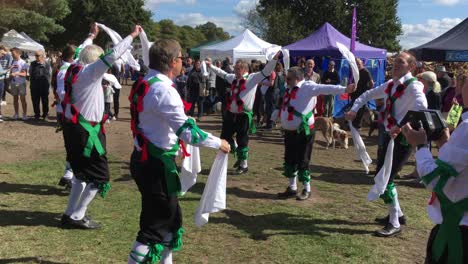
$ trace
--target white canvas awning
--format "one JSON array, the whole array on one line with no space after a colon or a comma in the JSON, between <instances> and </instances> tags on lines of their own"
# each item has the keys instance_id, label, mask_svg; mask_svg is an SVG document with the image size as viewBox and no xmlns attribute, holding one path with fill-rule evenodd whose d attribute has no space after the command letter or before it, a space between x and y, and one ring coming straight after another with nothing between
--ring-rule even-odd
<instances>
[{"instance_id":1,"label":"white canvas awning","mask_svg":"<svg viewBox=\"0 0 468 264\"><path fill-rule=\"evenodd\" d=\"M265 61L266 57L265 53L267 49L275 45L269 43L261 39L251 32L250 30L246 29L243 33L235 37L230 39L223 42L201 48L200 53L200 58L203 59L207 57L211 57L213 59L223 59L226 57L230 57L235 61L238 59L249 59L247 60L255 59Z\"/></svg>"},{"instance_id":2,"label":"white canvas awning","mask_svg":"<svg viewBox=\"0 0 468 264\"><path fill-rule=\"evenodd\" d=\"M27 35L24 33L21 34L14 30L11 30L6 33L5 33L1 42L0 43L1 44L9 48L17 47L18 48L23 51L28 52L34 52L38 50L44 50L44 46L40 44L32 39Z\"/></svg>"}]
</instances>

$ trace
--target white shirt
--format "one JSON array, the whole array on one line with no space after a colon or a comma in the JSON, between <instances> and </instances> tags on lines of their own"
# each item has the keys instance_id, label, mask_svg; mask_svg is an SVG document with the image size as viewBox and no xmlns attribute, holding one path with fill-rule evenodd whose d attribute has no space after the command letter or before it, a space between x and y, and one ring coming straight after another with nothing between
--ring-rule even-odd
<instances>
[{"instance_id":1,"label":"white shirt","mask_svg":"<svg viewBox=\"0 0 468 264\"><path fill-rule=\"evenodd\" d=\"M113 87L113 88L117 89L121 89L122 87L116 77L112 74L105 73L103 77L104 79L110 83Z\"/></svg>"},{"instance_id":2,"label":"white shirt","mask_svg":"<svg viewBox=\"0 0 468 264\"><path fill-rule=\"evenodd\" d=\"M456 177L450 177L443 189L444 194L453 202L457 202L468 197L468 113L466 111L462 116L463 121L455 130L452 134L448 142L443 145L440 149L438 158L443 161L451 165L460 174ZM431 152L430 152L428 148L422 148L415 153L418 174L424 176L433 171L437 166ZM438 199L436 198L427 208L428 215L432 222L436 224L441 224L443 219ZM464 216L460 223L460 225L468 226L468 212L465 212ZM429 189L433 189L440 178L438 177L427 186Z\"/></svg>"},{"instance_id":3,"label":"white shirt","mask_svg":"<svg viewBox=\"0 0 468 264\"><path fill-rule=\"evenodd\" d=\"M144 79L147 80L154 76L161 80L161 82L156 82L151 85L149 90L143 100L143 111L139 113L140 122L138 126L142 131L143 135L153 144L158 147L169 151L179 141L176 133L181 126L185 123L188 118L185 114L182 100L177 90L172 86L173 82L165 75L155 70L150 69ZM204 140L194 145L219 149L222 144L220 139L208 133L208 137ZM187 143L191 144L191 131L187 129L180 134L180 139ZM135 146L138 147L138 145L135 141Z\"/></svg>"},{"instance_id":4,"label":"white shirt","mask_svg":"<svg viewBox=\"0 0 468 264\"><path fill-rule=\"evenodd\" d=\"M109 68L103 60L105 60L111 66L126 50L130 48L133 40L132 36L128 36L115 46L112 53L106 55L103 59L99 59L91 64L84 65L78 74L76 82L73 84L72 95L72 99L73 103L82 116L87 120L93 122L100 122L102 119L104 111L104 95L102 85L102 79L104 74ZM66 118L71 118L70 106L67 106L65 114Z\"/></svg>"},{"instance_id":5,"label":"white shirt","mask_svg":"<svg viewBox=\"0 0 468 264\"><path fill-rule=\"evenodd\" d=\"M316 96L323 94L340 94L345 92L345 87L338 85L328 85L318 84L312 81L302 81L297 84L298 88L295 99L291 98L288 105L294 107L296 111L306 115L311 112L315 108L317 100ZM302 119L294 115L292 120L288 120L288 110L286 105L285 109L281 109L281 121L282 127L286 130L296 130L302 122ZM314 117L310 117L308 121L309 126L314 125ZM287 88L287 91L291 92L292 88Z\"/></svg>"},{"instance_id":6,"label":"white shirt","mask_svg":"<svg viewBox=\"0 0 468 264\"><path fill-rule=\"evenodd\" d=\"M22 59L21 58L17 60L14 60L12 64L11 73L20 72L24 71L28 72L28 68L29 68L28 64ZM15 84L22 84L26 83L26 77L24 76L16 76L12 78L12 83Z\"/></svg>"},{"instance_id":7,"label":"white shirt","mask_svg":"<svg viewBox=\"0 0 468 264\"><path fill-rule=\"evenodd\" d=\"M244 107L245 107L247 111L252 111L257 85L259 83L265 78L269 76L276 66L277 60L270 60L266 65L262 71L250 74L247 78L244 91L241 91L239 95L244 103ZM235 74L229 74L222 70L212 65L211 65L210 69L215 72L218 76L223 78L231 84L236 79ZM233 99L229 111L233 113L239 113L238 108L237 101L235 98Z\"/></svg>"},{"instance_id":8,"label":"white shirt","mask_svg":"<svg viewBox=\"0 0 468 264\"><path fill-rule=\"evenodd\" d=\"M404 118L408 111L412 110L415 111L427 109L427 102L426 97L423 91L424 86L421 82L417 81L413 81L404 91L403 95L394 102L393 105L394 116L398 123ZM367 102L372 99L378 99L383 98L387 101L387 95L384 90L386 89L391 80L373 89L371 89L362 94L359 98L357 98L351 110L352 111L356 112ZM396 90L397 86L412 78L411 72L406 74L394 83L390 94L392 95ZM387 120L385 117L384 122L385 126L388 131L387 124Z\"/></svg>"},{"instance_id":9,"label":"white shirt","mask_svg":"<svg viewBox=\"0 0 468 264\"><path fill-rule=\"evenodd\" d=\"M64 85L65 77L67 71L71 63L64 61L62 61L62 63L58 73L57 74L57 86L56 93L58 94L60 101L63 101L65 96L65 89ZM89 45L93 44L92 40L91 38L87 38L77 49L81 50L83 48ZM62 109L60 103L57 107L57 111L61 112L63 111L58 111ZM73 62L76 63L76 61Z\"/></svg>"}]
</instances>

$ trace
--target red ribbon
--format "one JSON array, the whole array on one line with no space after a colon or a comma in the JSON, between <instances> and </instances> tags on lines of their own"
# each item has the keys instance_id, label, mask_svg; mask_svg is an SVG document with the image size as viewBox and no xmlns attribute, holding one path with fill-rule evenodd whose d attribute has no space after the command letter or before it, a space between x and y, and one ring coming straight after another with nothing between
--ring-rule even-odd
<instances>
[{"instance_id":1,"label":"red ribbon","mask_svg":"<svg viewBox=\"0 0 468 264\"><path fill-rule=\"evenodd\" d=\"M182 151L183 157L183 158L188 157L190 157L191 156L189 152L188 152L185 144L183 140L179 139L178 143Z\"/></svg>"}]
</instances>

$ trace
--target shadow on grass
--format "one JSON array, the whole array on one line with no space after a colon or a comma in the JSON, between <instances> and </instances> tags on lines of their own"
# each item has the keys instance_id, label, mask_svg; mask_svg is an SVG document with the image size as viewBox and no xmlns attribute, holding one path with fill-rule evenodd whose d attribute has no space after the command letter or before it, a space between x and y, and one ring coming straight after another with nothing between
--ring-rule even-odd
<instances>
[{"instance_id":1,"label":"shadow on grass","mask_svg":"<svg viewBox=\"0 0 468 264\"><path fill-rule=\"evenodd\" d=\"M0 193L4 194L15 193L21 193L39 195L51 195L66 196L70 193L64 189L46 185L19 184L13 183L2 182L1 184L0 182Z\"/></svg>"},{"instance_id":2,"label":"shadow on grass","mask_svg":"<svg viewBox=\"0 0 468 264\"><path fill-rule=\"evenodd\" d=\"M314 165L310 166L310 171L320 173L321 175L317 177L313 177L313 180L322 181L338 184L368 185L372 185L374 183L373 178L365 174L363 170L344 169L342 168L327 167L319 165Z\"/></svg>"},{"instance_id":3,"label":"shadow on grass","mask_svg":"<svg viewBox=\"0 0 468 264\"><path fill-rule=\"evenodd\" d=\"M350 228L348 227L365 225L365 223L348 221L339 219L311 219L303 216L286 213L276 213L260 215L246 215L238 211L232 210L223 211L227 218L211 218L209 223L216 224L229 224L234 226L239 229L249 233L251 239L256 240L267 240L269 237L277 235L311 235L323 237L327 236L332 233L337 233L349 235L373 234L373 231Z\"/></svg>"},{"instance_id":4,"label":"shadow on grass","mask_svg":"<svg viewBox=\"0 0 468 264\"><path fill-rule=\"evenodd\" d=\"M238 187L228 187L225 192L229 195L234 195L240 198L254 199L258 199L277 200L277 195L276 193L272 193L260 192L252 190L245 190ZM188 190L191 193L195 193L201 195L202 195L203 192L205 187L205 183L202 183L198 182Z\"/></svg>"},{"instance_id":5,"label":"shadow on grass","mask_svg":"<svg viewBox=\"0 0 468 264\"><path fill-rule=\"evenodd\" d=\"M58 217L59 217L57 213L45 212L31 211L9 210L0 210L0 215L2 216L0 219L0 226L40 226L55 227L59 227L59 222Z\"/></svg>"},{"instance_id":6,"label":"shadow on grass","mask_svg":"<svg viewBox=\"0 0 468 264\"><path fill-rule=\"evenodd\" d=\"M67 264L63 262L58 262L43 260L42 258L38 257L23 257L21 258L4 259L0 259L0 264L20 263L31 263L50 264Z\"/></svg>"}]
</instances>

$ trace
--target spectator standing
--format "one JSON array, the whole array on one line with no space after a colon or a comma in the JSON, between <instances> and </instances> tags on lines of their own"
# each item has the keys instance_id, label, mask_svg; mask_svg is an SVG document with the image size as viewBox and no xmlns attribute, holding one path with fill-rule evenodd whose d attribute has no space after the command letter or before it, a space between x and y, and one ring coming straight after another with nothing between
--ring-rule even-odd
<instances>
[{"instance_id":1,"label":"spectator standing","mask_svg":"<svg viewBox=\"0 0 468 264\"><path fill-rule=\"evenodd\" d=\"M35 56L36 60L32 62L29 69L30 81L31 98L33 106L35 120L39 120L41 116L44 120L48 116L49 108L49 92L51 76L51 68L50 64L46 60L44 51L40 50L35 52ZM40 105L42 102L42 117L40 111Z\"/></svg>"},{"instance_id":2,"label":"spectator standing","mask_svg":"<svg viewBox=\"0 0 468 264\"><path fill-rule=\"evenodd\" d=\"M264 103L265 111L266 125L265 130L269 130L273 129L273 122L271 119L273 112L275 108L275 103L277 100L279 93L275 89L276 72L272 71L269 77L265 78L262 83L262 86L266 86L267 87L266 91L264 95Z\"/></svg>"},{"instance_id":3,"label":"spectator standing","mask_svg":"<svg viewBox=\"0 0 468 264\"><path fill-rule=\"evenodd\" d=\"M117 79L115 75L107 73L102 77L109 83L111 90L110 88L111 91L106 94L106 98L104 102L109 103L109 119L116 120L118 119L119 111L119 106L120 91L122 87L119 80ZM110 105L113 101L114 107L114 113L112 114L110 110ZM106 93L106 90L103 91Z\"/></svg>"},{"instance_id":4,"label":"spectator standing","mask_svg":"<svg viewBox=\"0 0 468 264\"><path fill-rule=\"evenodd\" d=\"M320 75L314 71L315 63L313 59L310 59L306 61L306 67L304 73L304 80L307 81L313 81L318 84L320 83L321 79L320 80Z\"/></svg>"},{"instance_id":5,"label":"spectator standing","mask_svg":"<svg viewBox=\"0 0 468 264\"><path fill-rule=\"evenodd\" d=\"M224 102L225 100L226 86L226 82L223 78L216 75L216 79L215 83L216 93L217 98L216 99L216 103L219 102ZM221 61L217 60L215 62L215 66L219 68L221 68Z\"/></svg>"},{"instance_id":6,"label":"spectator standing","mask_svg":"<svg viewBox=\"0 0 468 264\"><path fill-rule=\"evenodd\" d=\"M193 70L189 73L187 83L187 88L190 100L192 104L189 114L190 116L194 116L195 105L198 104L198 110L197 121L200 121L203 113L203 107L205 92L207 85L207 79L203 75L201 71L201 61L197 60L194 65Z\"/></svg>"},{"instance_id":7,"label":"spectator standing","mask_svg":"<svg viewBox=\"0 0 468 264\"><path fill-rule=\"evenodd\" d=\"M356 91L350 94L351 99L353 104L356 99L368 90L373 88L372 87L374 86L374 82L370 73L364 66L364 65L361 59L357 58L356 57L356 61L359 71L359 80L357 86ZM356 129L360 129L361 127L361 121L365 111L366 107L367 106L362 106L358 111L355 118L352 123L353 125Z\"/></svg>"},{"instance_id":8,"label":"spectator standing","mask_svg":"<svg viewBox=\"0 0 468 264\"><path fill-rule=\"evenodd\" d=\"M450 78L447 74L447 72L445 66L437 66L436 69L437 80L439 83L443 92L445 92L445 89L448 88L451 82Z\"/></svg>"},{"instance_id":9,"label":"spectator standing","mask_svg":"<svg viewBox=\"0 0 468 264\"><path fill-rule=\"evenodd\" d=\"M209 102L209 108L211 112L215 112L213 110L213 107L216 101L216 97L217 93L216 88L216 81L217 75L212 71L208 71L208 76L206 76L207 80L207 96L206 101ZM211 58L207 58L210 62L212 61Z\"/></svg>"},{"instance_id":10,"label":"spectator standing","mask_svg":"<svg viewBox=\"0 0 468 264\"><path fill-rule=\"evenodd\" d=\"M182 67L181 70L180 74L177 76L175 81L177 90L180 96L183 100L187 100L187 81L188 77L185 74L186 71L184 67Z\"/></svg>"},{"instance_id":11,"label":"spectator standing","mask_svg":"<svg viewBox=\"0 0 468 264\"><path fill-rule=\"evenodd\" d=\"M186 58L185 69L186 70L185 74L188 75L191 73L194 67L193 64L193 62L192 58L188 57Z\"/></svg>"},{"instance_id":12,"label":"spectator standing","mask_svg":"<svg viewBox=\"0 0 468 264\"><path fill-rule=\"evenodd\" d=\"M340 80L338 74L335 69L335 62L331 60L328 64L328 70L324 72L323 77L322 79L324 84L335 85L339 84ZM324 116L327 117L332 117L333 115L334 101L334 95L324 95L323 97L324 111Z\"/></svg>"},{"instance_id":13,"label":"spectator standing","mask_svg":"<svg viewBox=\"0 0 468 264\"><path fill-rule=\"evenodd\" d=\"M19 118L19 100L21 100L22 107L23 113L22 120L28 120L27 114L26 91L26 78L28 70L28 66L25 61L21 57L21 50L15 47L11 49L11 53L13 58L13 62L11 67L11 71L10 75L11 81L10 85L11 85L10 91L13 96L15 115L14 113L13 119L16 120Z\"/></svg>"},{"instance_id":14,"label":"spectator standing","mask_svg":"<svg viewBox=\"0 0 468 264\"><path fill-rule=\"evenodd\" d=\"M0 64L3 69L5 73L0 75L0 88L3 92L0 92L0 105L6 105L6 92L9 91L9 74L12 63L13 60L11 55L8 53L8 49L5 47L0 45Z\"/></svg>"},{"instance_id":15,"label":"spectator standing","mask_svg":"<svg viewBox=\"0 0 468 264\"><path fill-rule=\"evenodd\" d=\"M462 87L464 86L466 79L468 76L463 74L459 74L455 80L452 85L452 87L447 88L447 89L442 99L443 106L441 111L444 118L447 118L449 112L454 104L463 105L462 92Z\"/></svg>"},{"instance_id":16,"label":"spectator standing","mask_svg":"<svg viewBox=\"0 0 468 264\"><path fill-rule=\"evenodd\" d=\"M439 110L441 110L442 106L441 93L441 86L437 80L436 74L435 73L430 71L427 71L417 76L423 84L426 97L428 105L428 109Z\"/></svg>"}]
</instances>

